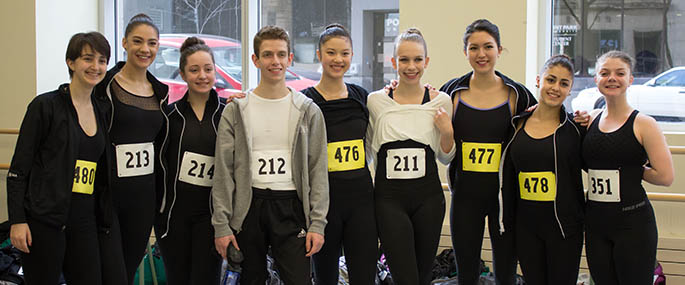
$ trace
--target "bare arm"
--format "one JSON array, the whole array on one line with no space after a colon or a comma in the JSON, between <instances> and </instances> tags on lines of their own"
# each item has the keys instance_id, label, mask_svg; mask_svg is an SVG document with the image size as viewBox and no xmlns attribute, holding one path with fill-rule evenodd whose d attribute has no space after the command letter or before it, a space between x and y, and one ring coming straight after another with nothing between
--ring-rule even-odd
<instances>
[{"instance_id":1,"label":"bare arm","mask_svg":"<svg viewBox=\"0 0 685 285\"><path fill-rule=\"evenodd\" d=\"M636 119L635 132L637 138L646 150L650 167L645 166L643 180L655 185L670 186L674 179L675 174L671 155L664 135L656 122L653 118L646 115L639 114Z\"/></svg>"}]
</instances>

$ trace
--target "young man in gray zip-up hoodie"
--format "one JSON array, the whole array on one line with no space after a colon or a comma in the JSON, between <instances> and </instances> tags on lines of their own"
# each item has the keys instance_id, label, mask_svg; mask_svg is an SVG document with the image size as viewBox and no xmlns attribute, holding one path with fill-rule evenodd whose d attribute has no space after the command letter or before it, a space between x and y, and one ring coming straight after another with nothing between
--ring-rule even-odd
<instances>
[{"instance_id":1,"label":"young man in gray zip-up hoodie","mask_svg":"<svg viewBox=\"0 0 685 285\"><path fill-rule=\"evenodd\" d=\"M258 32L254 40L255 52L252 56L253 63L261 70L262 77L258 86L244 98L234 100L226 106L219 124L216 146L214 184L212 190L213 215L211 220L215 230L215 243L217 251L226 259L227 247L231 244L241 251L246 259L242 262L241 284L264 284L266 277L266 253L270 245L277 266L286 284L311 284L309 257L319 251L324 241L324 231L329 202L326 135L324 117L315 103L299 92L285 86L285 73L292 60L287 32L279 27L267 26ZM260 121L269 121L269 116L287 119L287 140L290 144L287 156L262 158L264 152L256 149L256 134L264 131L250 128ZM275 172L287 174L286 183L291 187L277 188L284 182L260 184L261 176L267 176L279 169L280 158L291 166ZM260 109L263 102L277 102L285 107L273 112ZM271 171L263 171L268 162L271 158ZM257 185L276 185L273 189ZM288 100L284 106L281 100ZM283 138L285 132L280 129Z\"/></svg>"}]
</instances>

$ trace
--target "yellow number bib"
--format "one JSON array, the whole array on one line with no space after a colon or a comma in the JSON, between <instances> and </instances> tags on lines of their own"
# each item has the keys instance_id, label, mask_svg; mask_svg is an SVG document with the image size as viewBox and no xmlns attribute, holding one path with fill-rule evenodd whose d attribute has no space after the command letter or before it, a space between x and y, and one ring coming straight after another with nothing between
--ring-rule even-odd
<instances>
[{"instance_id":1,"label":"yellow number bib","mask_svg":"<svg viewBox=\"0 0 685 285\"><path fill-rule=\"evenodd\" d=\"M94 191L94 183L97 163L88 161L81 160L77 160L76 163L74 173L74 180L72 188L72 192L86 194L91 195Z\"/></svg>"},{"instance_id":2,"label":"yellow number bib","mask_svg":"<svg viewBox=\"0 0 685 285\"><path fill-rule=\"evenodd\" d=\"M331 172L354 170L363 168L365 164L365 153L363 140L357 139L358 140L353 140L334 142L328 143L328 171Z\"/></svg>"},{"instance_id":3,"label":"yellow number bib","mask_svg":"<svg viewBox=\"0 0 685 285\"><path fill-rule=\"evenodd\" d=\"M549 171L544 172L519 172L518 176L519 180L520 197L524 200L539 201L554 201L556 194L556 179L554 173Z\"/></svg>"},{"instance_id":4,"label":"yellow number bib","mask_svg":"<svg viewBox=\"0 0 685 285\"><path fill-rule=\"evenodd\" d=\"M464 171L481 172L498 172L501 155L501 143L478 143L462 142L462 162Z\"/></svg>"}]
</instances>

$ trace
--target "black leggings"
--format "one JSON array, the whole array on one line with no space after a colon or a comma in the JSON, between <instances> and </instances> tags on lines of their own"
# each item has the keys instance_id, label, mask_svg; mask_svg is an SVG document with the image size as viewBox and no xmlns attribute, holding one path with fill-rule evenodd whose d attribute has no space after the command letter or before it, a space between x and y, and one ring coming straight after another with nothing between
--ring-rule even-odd
<instances>
[{"instance_id":1,"label":"black leggings","mask_svg":"<svg viewBox=\"0 0 685 285\"><path fill-rule=\"evenodd\" d=\"M539 216L534 221L526 222L517 222L516 235L516 242L518 255L525 282L529 285L544 285L548 284L573 285L577 283L583 240L583 229L581 224L574 227L565 227L565 239L562 235L554 216ZM518 221L522 220L519 215Z\"/></svg>"},{"instance_id":2,"label":"black leggings","mask_svg":"<svg viewBox=\"0 0 685 285\"><path fill-rule=\"evenodd\" d=\"M247 285L264 285L267 277L267 267L266 256L270 246L275 265L285 285L298 285L311 284L311 277L310 258L306 257L305 243L306 239L306 223L302 203L297 196L296 191L274 191L253 188L253 195L249 211L242 225L242 231L236 234L237 244L245 257L241 265L242 271L240 278L240 284Z\"/></svg>"},{"instance_id":3,"label":"black leggings","mask_svg":"<svg viewBox=\"0 0 685 285\"><path fill-rule=\"evenodd\" d=\"M182 284L218 284L221 259L214 246L214 232L208 207L208 200L203 203L204 211L195 212L185 205L181 204L182 200L177 200L171 218L168 233L163 238L159 238L159 244L162 250L162 256L169 285ZM155 231L159 236L164 233L156 227Z\"/></svg>"},{"instance_id":4,"label":"black leggings","mask_svg":"<svg viewBox=\"0 0 685 285\"><path fill-rule=\"evenodd\" d=\"M488 197L479 193L475 195L471 194L465 195L463 187L452 192L452 200L450 218L452 243L455 253L458 269L458 276L459 284L470 285L477 284L480 273L480 260L486 215L488 220L488 226L493 252L493 268L498 284L515 284L516 265L515 242L514 228L507 228L502 235L499 231L499 206L497 196ZM484 189L465 190L471 192L484 190Z\"/></svg>"},{"instance_id":5,"label":"black leggings","mask_svg":"<svg viewBox=\"0 0 685 285\"><path fill-rule=\"evenodd\" d=\"M637 204L641 206L631 210L617 213L620 209L614 209L610 211L600 206L589 204L586 214L586 251L588 264L592 278L598 284L606 285L617 284L652 284L656 259L658 235L653 209L648 200Z\"/></svg>"},{"instance_id":6,"label":"black leggings","mask_svg":"<svg viewBox=\"0 0 685 285\"><path fill-rule=\"evenodd\" d=\"M26 284L34 285L52 285L57 284L61 273L64 273L65 280L69 285L90 284L101 284L100 252L98 244L96 223L94 214L92 197L80 194L72 194L69 217L65 227L61 229L50 226L38 221L33 221L29 219L28 223L32 238L32 244L29 248L30 253L21 255L24 274Z\"/></svg>"},{"instance_id":7,"label":"black leggings","mask_svg":"<svg viewBox=\"0 0 685 285\"><path fill-rule=\"evenodd\" d=\"M378 242L373 200L373 186L370 179L353 180L331 179L330 202L327 218L328 222L325 231L325 242L320 252L313 256L314 271L316 284L325 285L338 284L339 264L339 257L343 248L351 284L374 284L375 280L377 254L378 250Z\"/></svg>"},{"instance_id":8,"label":"black leggings","mask_svg":"<svg viewBox=\"0 0 685 285\"><path fill-rule=\"evenodd\" d=\"M125 180L113 183L113 198L115 206L114 222L110 234L100 234L100 244L103 254L103 284L133 284L136 272L145 254L155 217L155 198L154 183L132 183ZM120 178L112 178L115 180Z\"/></svg>"},{"instance_id":9,"label":"black leggings","mask_svg":"<svg viewBox=\"0 0 685 285\"><path fill-rule=\"evenodd\" d=\"M432 277L432 267L439 243L443 220L445 212L445 200L439 180L435 177L425 177L417 181L412 182L399 180L388 182L382 177L378 177L375 192L376 215L381 247L386 257L391 273L396 284L430 284Z\"/></svg>"}]
</instances>

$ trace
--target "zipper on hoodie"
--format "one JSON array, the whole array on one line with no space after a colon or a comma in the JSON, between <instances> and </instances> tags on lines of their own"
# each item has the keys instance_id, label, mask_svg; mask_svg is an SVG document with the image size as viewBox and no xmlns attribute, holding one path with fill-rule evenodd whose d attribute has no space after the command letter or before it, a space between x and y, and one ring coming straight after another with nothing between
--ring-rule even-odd
<instances>
[{"instance_id":1,"label":"zipper on hoodie","mask_svg":"<svg viewBox=\"0 0 685 285\"><path fill-rule=\"evenodd\" d=\"M162 152L164 151L166 143L168 139L169 133L169 117L166 113L162 111L163 116L165 117L166 123L166 129L165 136L163 140L160 149L160 153L156 156L158 156L159 163L162 169L163 175L163 188L164 190L161 203L160 209L160 213L163 213L166 204L167 182L167 174L165 166L162 159ZM160 108L162 108L162 103L168 100L168 95L167 98L160 102ZM159 109L162 110L164 109Z\"/></svg>"},{"instance_id":2,"label":"zipper on hoodie","mask_svg":"<svg viewBox=\"0 0 685 285\"><path fill-rule=\"evenodd\" d=\"M508 148L518 132L514 123L515 119L520 117L520 115L516 115L518 106L519 94L516 88L512 85L508 83L504 84L513 89L514 89L516 96L514 107L514 114L510 120L511 125L515 131L506 146L502 153L500 163L498 176L499 182L499 191L498 195L499 203L499 230L501 236L505 231L503 220L504 210L502 189L503 185L503 168L506 155Z\"/></svg>"},{"instance_id":3,"label":"zipper on hoodie","mask_svg":"<svg viewBox=\"0 0 685 285\"><path fill-rule=\"evenodd\" d=\"M566 239L565 233L561 223L558 216L557 207L557 198L559 189L558 184L558 163L557 154L556 135L559 129L561 128L568 118L564 115L564 121L560 123L558 127L555 130L553 136L554 163L555 186L556 188L554 202L553 201L554 208L555 218L560 228L561 232L563 238Z\"/></svg>"},{"instance_id":4,"label":"zipper on hoodie","mask_svg":"<svg viewBox=\"0 0 685 285\"><path fill-rule=\"evenodd\" d=\"M177 185L179 177L181 160L181 152L182 142L186 124L185 118L178 108L178 104L175 104L174 107L175 110L179 115L182 119L183 123L179 140L179 144L177 152L177 170L174 181L173 185L173 189L174 197L171 204L167 218L167 222L166 229L165 233L160 238L165 238L169 231L170 221L177 196ZM166 197L166 192L165 195Z\"/></svg>"}]
</instances>

